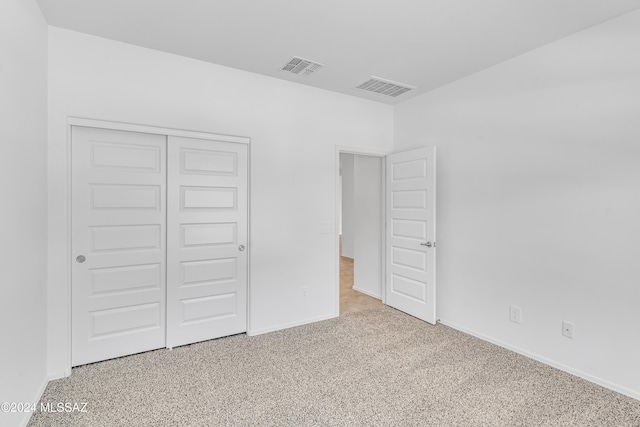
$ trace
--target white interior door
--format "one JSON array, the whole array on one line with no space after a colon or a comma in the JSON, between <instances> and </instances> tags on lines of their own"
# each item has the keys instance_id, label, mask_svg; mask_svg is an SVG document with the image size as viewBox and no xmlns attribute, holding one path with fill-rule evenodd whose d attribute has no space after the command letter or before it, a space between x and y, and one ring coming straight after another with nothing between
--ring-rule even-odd
<instances>
[{"instance_id":1,"label":"white interior door","mask_svg":"<svg viewBox=\"0 0 640 427\"><path fill-rule=\"evenodd\" d=\"M167 313L167 346L172 347L234 334L246 331L247 294L248 158L247 144L240 144L169 136L168 222Z\"/></svg>"},{"instance_id":2,"label":"white interior door","mask_svg":"<svg viewBox=\"0 0 640 427\"><path fill-rule=\"evenodd\" d=\"M165 346L165 308L166 152L166 136L81 127L72 127L72 294L72 366L79 365L163 347Z\"/></svg>"},{"instance_id":3,"label":"white interior door","mask_svg":"<svg viewBox=\"0 0 640 427\"><path fill-rule=\"evenodd\" d=\"M428 147L419 149L387 155L387 175L386 278L386 304L430 323L436 324L435 248L435 147Z\"/></svg>"}]
</instances>

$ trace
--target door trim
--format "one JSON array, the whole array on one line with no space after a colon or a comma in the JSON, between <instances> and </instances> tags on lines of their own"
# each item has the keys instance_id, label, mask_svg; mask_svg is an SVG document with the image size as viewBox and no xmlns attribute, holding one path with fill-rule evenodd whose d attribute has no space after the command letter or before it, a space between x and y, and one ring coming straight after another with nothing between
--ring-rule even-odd
<instances>
[{"instance_id":1,"label":"door trim","mask_svg":"<svg viewBox=\"0 0 640 427\"><path fill-rule=\"evenodd\" d=\"M75 117L68 117L68 126L78 126L116 130L146 133L201 139L214 140L247 144L250 144L251 139L247 137L219 134L207 132L195 131L178 129L136 124Z\"/></svg>"},{"instance_id":2,"label":"door trim","mask_svg":"<svg viewBox=\"0 0 640 427\"><path fill-rule=\"evenodd\" d=\"M170 136L178 136L201 139L246 144L248 145L247 156L248 175L247 184L248 211L247 220L247 277L247 334L251 333L251 243L251 189L252 185L251 160L251 137L246 137L170 128L152 125L147 125L68 116L66 125L67 131L66 168L66 191L67 195L66 214L67 231L65 252L66 256L65 268L66 272L66 281L65 294L66 307L60 307L61 311L65 309L67 322L66 329L66 342L64 346L67 350L65 371L59 374L51 374L53 380L71 375L72 363L72 265L73 260L72 251L72 146L72 127L77 126L155 134Z\"/></svg>"},{"instance_id":3,"label":"door trim","mask_svg":"<svg viewBox=\"0 0 640 427\"><path fill-rule=\"evenodd\" d=\"M340 246L338 225L340 220L341 213L339 207L341 203L339 199L341 194L340 183L340 153L348 154L363 155L378 157L382 159L382 185L381 224L382 248L386 248L386 174L385 157L393 151L339 145L335 145L334 195L335 216L334 219L335 228L334 232L335 268L335 278L334 289L335 293L334 302L334 317L340 317ZM386 250L383 250L381 254L381 281L382 287L381 292L382 302L386 304L386 288L385 284L386 276Z\"/></svg>"}]
</instances>

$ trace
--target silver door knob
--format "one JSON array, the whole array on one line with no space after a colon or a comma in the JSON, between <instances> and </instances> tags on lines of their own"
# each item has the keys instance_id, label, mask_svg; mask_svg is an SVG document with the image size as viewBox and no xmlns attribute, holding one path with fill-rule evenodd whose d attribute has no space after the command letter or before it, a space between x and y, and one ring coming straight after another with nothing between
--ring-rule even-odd
<instances>
[{"instance_id":1,"label":"silver door knob","mask_svg":"<svg viewBox=\"0 0 640 427\"><path fill-rule=\"evenodd\" d=\"M239 251L243 251L245 250L245 246L244 245L240 245L238 248Z\"/></svg>"},{"instance_id":2,"label":"silver door knob","mask_svg":"<svg viewBox=\"0 0 640 427\"><path fill-rule=\"evenodd\" d=\"M430 247L435 246L431 243L433 242L428 242L424 243L421 243L420 245L428 247Z\"/></svg>"},{"instance_id":3,"label":"silver door knob","mask_svg":"<svg viewBox=\"0 0 640 427\"><path fill-rule=\"evenodd\" d=\"M86 257L82 255L78 255L80 256L77 256L76 261L79 263L84 263L86 261Z\"/></svg>"}]
</instances>

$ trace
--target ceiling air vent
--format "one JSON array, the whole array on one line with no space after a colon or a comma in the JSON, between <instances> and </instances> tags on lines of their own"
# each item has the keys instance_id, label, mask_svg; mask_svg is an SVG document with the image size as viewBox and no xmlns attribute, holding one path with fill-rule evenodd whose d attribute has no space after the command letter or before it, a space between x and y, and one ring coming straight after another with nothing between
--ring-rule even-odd
<instances>
[{"instance_id":1,"label":"ceiling air vent","mask_svg":"<svg viewBox=\"0 0 640 427\"><path fill-rule=\"evenodd\" d=\"M289 72L294 74L307 76L311 74L321 67L323 66L323 64L309 60L299 57L294 56L289 62L282 67L283 71Z\"/></svg>"},{"instance_id":2,"label":"ceiling air vent","mask_svg":"<svg viewBox=\"0 0 640 427\"><path fill-rule=\"evenodd\" d=\"M372 76L371 78L357 87L358 89L383 95L387 96L396 97L410 90L415 89L415 87Z\"/></svg>"}]
</instances>

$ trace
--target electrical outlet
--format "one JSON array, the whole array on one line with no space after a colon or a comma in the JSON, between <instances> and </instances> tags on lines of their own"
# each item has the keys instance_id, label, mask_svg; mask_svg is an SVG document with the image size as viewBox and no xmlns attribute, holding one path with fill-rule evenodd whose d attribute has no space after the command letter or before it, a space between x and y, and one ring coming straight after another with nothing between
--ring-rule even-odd
<instances>
[{"instance_id":1,"label":"electrical outlet","mask_svg":"<svg viewBox=\"0 0 640 427\"><path fill-rule=\"evenodd\" d=\"M309 295L309 291L308 287L302 287L301 290L301 298L304 302L305 301L307 300Z\"/></svg>"},{"instance_id":2,"label":"electrical outlet","mask_svg":"<svg viewBox=\"0 0 640 427\"><path fill-rule=\"evenodd\" d=\"M519 307L514 306L510 306L510 320L515 323L521 323L522 319L522 315L521 310Z\"/></svg>"},{"instance_id":3,"label":"electrical outlet","mask_svg":"<svg viewBox=\"0 0 640 427\"><path fill-rule=\"evenodd\" d=\"M570 322L564 321L562 323L562 335L568 338L573 338L573 334L574 324Z\"/></svg>"}]
</instances>

